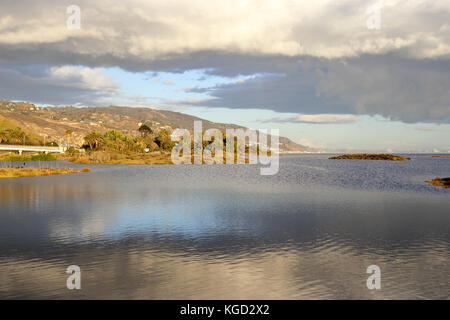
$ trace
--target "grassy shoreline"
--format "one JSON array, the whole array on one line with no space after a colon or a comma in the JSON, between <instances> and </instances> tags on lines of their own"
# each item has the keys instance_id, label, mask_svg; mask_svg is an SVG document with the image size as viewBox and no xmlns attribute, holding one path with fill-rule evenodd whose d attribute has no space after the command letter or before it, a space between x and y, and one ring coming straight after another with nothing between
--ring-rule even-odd
<instances>
[{"instance_id":1,"label":"grassy shoreline","mask_svg":"<svg viewBox=\"0 0 450 320\"><path fill-rule=\"evenodd\" d=\"M95 151L97 152L83 153L71 155L65 154L67 155L58 156L58 160L67 161L78 164L119 164L142 165L165 164L174 164L172 160L171 153L167 152L163 152L155 154L134 154L130 155L100 151ZM190 164L195 164L193 152L191 155ZM246 158L240 161L244 163L250 163L246 153ZM205 159L203 159L203 164L213 164ZM226 156L224 152L223 164L226 164ZM237 163L237 156L235 153L234 163Z\"/></svg>"},{"instance_id":2,"label":"grassy shoreline","mask_svg":"<svg viewBox=\"0 0 450 320\"><path fill-rule=\"evenodd\" d=\"M0 158L0 162L16 162L39 161L65 161L77 164L106 164L143 165L166 164L174 164L171 157L171 153L167 152L148 154L124 154L99 151L94 152L70 154L66 153L61 155L52 156L53 158L48 158L44 159L36 156L11 156ZM248 157L241 161L245 163L249 163ZM192 153L191 158L191 163L194 163L194 156ZM224 153L223 163L226 164L226 158ZM211 164L204 160L202 164ZM237 163L237 156L233 162Z\"/></svg>"},{"instance_id":3,"label":"grassy shoreline","mask_svg":"<svg viewBox=\"0 0 450 320\"><path fill-rule=\"evenodd\" d=\"M20 155L15 155L8 154L0 156L0 161L10 161L14 162L33 161L56 161L57 157L51 154L32 154L28 156Z\"/></svg>"},{"instance_id":4,"label":"grassy shoreline","mask_svg":"<svg viewBox=\"0 0 450 320\"><path fill-rule=\"evenodd\" d=\"M5 178L12 178L29 177L44 176L55 175L68 174L84 172L90 172L90 168L85 168L81 170L76 170L68 168L0 168L0 179Z\"/></svg>"},{"instance_id":5,"label":"grassy shoreline","mask_svg":"<svg viewBox=\"0 0 450 320\"><path fill-rule=\"evenodd\" d=\"M169 153L137 155L129 155L113 153L104 152L98 151L100 152L95 152L71 155L66 155L58 156L58 160L66 161L78 164L173 164L171 158L171 154Z\"/></svg>"}]
</instances>

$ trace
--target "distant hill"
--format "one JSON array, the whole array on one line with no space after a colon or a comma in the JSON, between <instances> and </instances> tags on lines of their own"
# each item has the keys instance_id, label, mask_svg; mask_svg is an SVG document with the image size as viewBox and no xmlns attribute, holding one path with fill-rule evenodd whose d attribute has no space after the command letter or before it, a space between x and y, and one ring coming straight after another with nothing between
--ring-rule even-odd
<instances>
[{"instance_id":1,"label":"distant hill","mask_svg":"<svg viewBox=\"0 0 450 320\"><path fill-rule=\"evenodd\" d=\"M72 144L82 145L84 137L93 130L103 132L114 129L121 130L128 134L137 135L140 124L146 124L157 131L163 128L171 130L178 128L183 128L193 131L194 120L201 120L204 130L212 128L223 130L230 128L245 128L239 125L218 123L213 122L189 115L177 112L147 108L140 108L120 106L98 107L39 107L27 102L14 102L2 100L0 104L0 127L3 120L10 127L15 125L20 126L23 130L31 135L40 137L48 142L53 141L63 144L66 140L66 131L70 129L73 133L71 138ZM295 143L286 137L280 137L280 152L313 152L317 150Z\"/></svg>"}]
</instances>

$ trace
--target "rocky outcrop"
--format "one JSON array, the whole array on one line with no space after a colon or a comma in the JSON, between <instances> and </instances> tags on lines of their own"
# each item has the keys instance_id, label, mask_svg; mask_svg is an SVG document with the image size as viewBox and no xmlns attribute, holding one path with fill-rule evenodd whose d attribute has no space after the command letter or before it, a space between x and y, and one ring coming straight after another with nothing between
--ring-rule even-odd
<instances>
[{"instance_id":1,"label":"rocky outcrop","mask_svg":"<svg viewBox=\"0 0 450 320\"><path fill-rule=\"evenodd\" d=\"M345 154L347 155L343 155L331 157L328 159L341 159L362 160L378 160L397 161L403 161L410 160L410 158L393 155L385 154Z\"/></svg>"},{"instance_id":2,"label":"rocky outcrop","mask_svg":"<svg viewBox=\"0 0 450 320\"><path fill-rule=\"evenodd\" d=\"M446 178L434 178L434 179L430 181L425 181L431 186L438 186L446 188L450 188L450 178L448 177Z\"/></svg>"}]
</instances>

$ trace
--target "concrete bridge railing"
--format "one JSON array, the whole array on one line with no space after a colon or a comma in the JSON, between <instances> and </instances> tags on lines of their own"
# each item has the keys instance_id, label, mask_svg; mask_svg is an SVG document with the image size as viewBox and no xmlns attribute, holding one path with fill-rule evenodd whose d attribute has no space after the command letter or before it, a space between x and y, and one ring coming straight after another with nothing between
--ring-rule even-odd
<instances>
[{"instance_id":1,"label":"concrete bridge railing","mask_svg":"<svg viewBox=\"0 0 450 320\"><path fill-rule=\"evenodd\" d=\"M37 146L16 145L10 145L0 144L0 151L18 151L19 155L21 155L23 151L37 152L52 153L64 153L64 150L65 151L63 147L57 147Z\"/></svg>"}]
</instances>

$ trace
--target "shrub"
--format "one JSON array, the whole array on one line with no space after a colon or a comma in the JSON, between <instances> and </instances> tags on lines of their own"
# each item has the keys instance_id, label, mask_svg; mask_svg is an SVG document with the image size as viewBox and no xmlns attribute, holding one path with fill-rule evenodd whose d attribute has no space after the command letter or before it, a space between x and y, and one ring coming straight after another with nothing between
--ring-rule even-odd
<instances>
[{"instance_id":1,"label":"shrub","mask_svg":"<svg viewBox=\"0 0 450 320\"><path fill-rule=\"evenodd\" d=\"M18 155L16 156L12 155L10 156L5 158L4 161L11 161L16 162L29 161L32 159L29 157Z\"/></svg>"},{"instance_id":2,"label":"shrub","mask_svg":"<svg viewBox=\"0 0 450 320\"><path fill-rule=\"evenodd\" d=\"M67 149L66 152L67 153L72 156L76 154L80 153L79 150L76 149L72 147L71 147Z\"/></svg>"},{"instance_id":3,"label":"shrub","mask_svg":"<svg viewBox=\"0 0 450 320\"><path fill-rule=\"evenodd\" d=\"M170 150L175 146L175 142L174 142L171 140L169 132L166 130L164 129L159 132L157 137L155 140L156 143L161 149L166 150Z\"/></svg>"},{"instance_id":4,"label":"shrub","mask_svg":"<svg viewBox=\"0 0 450 320\"><path fill-rule=\"evenodd\" d=\"M46 154L42 153L44 154L35 155L31 157L31 160L34 161L54 161L58 159L53 155L49 154Z\"/></svg>"}]
</instances>

